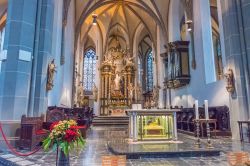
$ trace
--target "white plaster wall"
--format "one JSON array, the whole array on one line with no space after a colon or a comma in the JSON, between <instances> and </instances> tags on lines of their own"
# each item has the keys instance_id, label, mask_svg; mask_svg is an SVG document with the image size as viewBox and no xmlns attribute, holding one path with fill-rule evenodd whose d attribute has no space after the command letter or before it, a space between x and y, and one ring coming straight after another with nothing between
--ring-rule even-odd
<instances>
[{"instance_id":1,"label":"white plaster wall","mask_svg":"<svg viewBox=\"0 0 250 166\"><path fill-rule=\"evenodd\" d=\"M75 29L75 5L74 1L71 1L70 6L68 11L67 24L65 28L64 48L65 60L65 64L61 67L63 67L63 81L60 83L63 84L63 85L60 102L60 106L71 107L72 107L72 94L73 78L73 74L74 54L74 49Z\"/></svg>"},{"instance_id":2,"label":"white plaster wall","mask_svg":"<svg viewBox=\"0 0 250 166\"><path fill-rule=\"evenodd\" d=\"M55 6L54 13L54 17L52 43L52 55L55 60L56 67L57 73L56 71L54 82L54 86L52 90L48 92L48 106L52 106L59 105L59 102L62 94L62 90L63 84L62 84L64 72L63 74L63 68L60 64L61 50L62 30L62 15L63 5L63 1L58 1L54 0Z\"/></svg>"},{"instance_id":3,"label":"white plaster wall","mask_svg":"<svg viewBox=\"0 0 250 166\"><path fill-rule=\"evenodd\" d=\"M52 90L48 92L48 106L72 107L71 100L72 96L73 74L74 47L74 23L75 25L74 18L74 2L72 1L69 8L67 24L65 28L64 48L65 64L61 65L60 62L61 57L62 53L61 43L62 37L62 25L63 1L60 1L54 0L55 5L54 14L53 32L52 47L52 55L55 60L56 68L56 72L54 80L54 86Z\"/></svg>"},{"instance_id":4,"label":"white plaster wall","mask_svg":"<svg viewBox=\"0 0 250 166\"><path fill-rule=\"evenodd\" d=\"M204 57L204 50L203 43L206 43L206 41L203 42L204 34L203 36L201 23L200 7L199 0L194 0L194 40L196 60L197 66L195 71L191 68L192 55L189 56L191 80L189 85L185 87L174 90L172 90L172 106L178 105L176 106L192 107L195 99L199 99L199 105L202 106L204 100L209 100L209 106L216 106L225 105L229 106L229 96L227 92L225 87L226 85L224 80L222 80L207 84L205 76ZM171 1L170 13L169 18L169 42L173 41L180 40L180 33L179 26L181 19L179 11L180 0Z\"/></svg>"}]
</instances>

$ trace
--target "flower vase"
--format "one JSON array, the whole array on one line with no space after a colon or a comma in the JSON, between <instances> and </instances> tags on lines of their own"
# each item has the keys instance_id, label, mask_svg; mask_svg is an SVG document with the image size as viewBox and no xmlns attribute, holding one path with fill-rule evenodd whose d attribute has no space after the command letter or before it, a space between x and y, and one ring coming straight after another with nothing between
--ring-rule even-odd
<instances>
[{"instance_id":1,"label":"flower vase","mask_svg":"<svg viewBox=\"0 0 250 166\"><path fill-rule=\"evenodd\" d=\"M57 166L70 166L69 155L70 154L67 155L66 156L62 150L60 150L59 157L57 164Z\"/></svg>"}]
</instances>

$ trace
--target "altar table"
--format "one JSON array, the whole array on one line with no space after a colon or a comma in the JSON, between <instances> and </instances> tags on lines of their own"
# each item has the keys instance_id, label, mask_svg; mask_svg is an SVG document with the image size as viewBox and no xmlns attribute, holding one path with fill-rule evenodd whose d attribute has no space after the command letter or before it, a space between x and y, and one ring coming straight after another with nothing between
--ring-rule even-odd
<instances>
[{"instance_id":1,"label":"altar table","mask_svg":"<svg viewBox=\"0 0 250 166\"><path fill-rule=\"evenodd\" d=\"M177 129L176 112L180 111L180 109L128 109L127 111L126 109L128 116L129 114L129 136L131 140L135 141L140 140L138 141L153 140L177 140Z\"/></svg>"}]
</instances>

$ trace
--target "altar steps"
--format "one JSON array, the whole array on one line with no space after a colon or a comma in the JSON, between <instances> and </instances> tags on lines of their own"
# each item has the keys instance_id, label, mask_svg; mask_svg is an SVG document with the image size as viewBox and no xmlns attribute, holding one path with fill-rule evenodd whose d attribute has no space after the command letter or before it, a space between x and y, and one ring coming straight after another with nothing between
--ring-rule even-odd
<instances>
[{"instance_id":1,"label":"altar steps","mask_svg":"<svg viewBox=\"0 0 250 166\"><path fill-rule=\"evenodd\" d=\"M95 126L113 125L128 125L129 123L129 117L125 116L97 116L99 117L95 117L93 120L92 124Z\"/></svg>"}]
</instances>

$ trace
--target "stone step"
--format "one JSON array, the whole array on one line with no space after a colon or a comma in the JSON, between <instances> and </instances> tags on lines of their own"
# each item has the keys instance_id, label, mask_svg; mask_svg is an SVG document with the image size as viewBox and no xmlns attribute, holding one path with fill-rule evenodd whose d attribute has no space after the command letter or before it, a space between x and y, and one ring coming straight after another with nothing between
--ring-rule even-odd
<instances>
[{"instance_id":1,"label":"stone step","mask_svg":"<svg viewBox=\"0 0 250 166\"><path fill-rule=\"evenodd\" d=\"M107 125L128 125L129 123L129 118L126 116L116 116L118 117L114 116L97 116L99 117L95 117L93 120L93 124L94 126Z\"/></svg>"}]
</instances>

